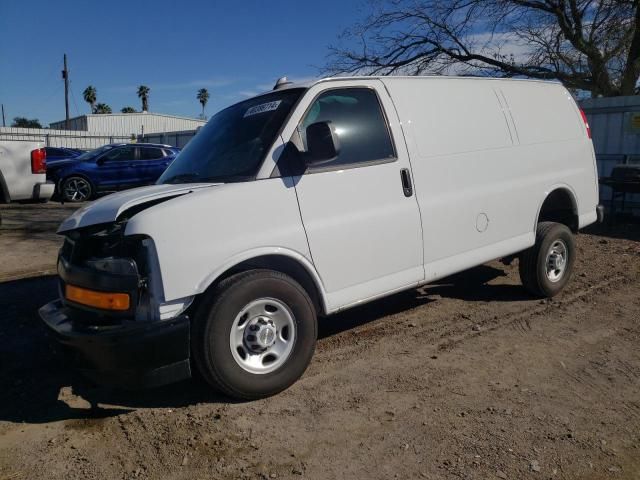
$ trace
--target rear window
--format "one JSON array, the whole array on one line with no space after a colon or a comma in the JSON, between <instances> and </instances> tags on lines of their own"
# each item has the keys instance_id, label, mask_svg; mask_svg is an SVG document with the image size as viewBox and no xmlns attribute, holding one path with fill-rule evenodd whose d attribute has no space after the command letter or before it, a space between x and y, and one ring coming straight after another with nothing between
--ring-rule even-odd
<instances>
[{"instance_id":1,"label":"rear window","mask_svg":"<svg viewBox=\"0 0 640 480\"><path fill-rule=\"evenodd\" d=\"M146 147L142 147L140 150L140 160L150 160L162 158L164 155L163 150L159 148Z\"/></svg>"}]
</instances>

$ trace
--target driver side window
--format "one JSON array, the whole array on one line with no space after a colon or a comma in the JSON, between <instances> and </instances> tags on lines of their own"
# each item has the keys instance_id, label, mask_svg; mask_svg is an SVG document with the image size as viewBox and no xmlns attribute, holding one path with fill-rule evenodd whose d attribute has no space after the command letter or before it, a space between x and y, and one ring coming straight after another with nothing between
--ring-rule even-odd
<instances>
[{"instance_id":1,"label":"driver side window","mask_svg":"<svg viewBox=\"0 0 640 480\"><path fill-rule=\"evenodd\" d=\"M316 99L307 112L298 129L304 149L307 150L306 133L306 128L313 123L322 122L329 122L340 142L340 153L334 161L310 169L310 171L370 162L383 162L394 161L396 157L388 126L377 95L373 89L367 88L345 88L329 90L323 93Z\"/></svg>"}]
</instances>

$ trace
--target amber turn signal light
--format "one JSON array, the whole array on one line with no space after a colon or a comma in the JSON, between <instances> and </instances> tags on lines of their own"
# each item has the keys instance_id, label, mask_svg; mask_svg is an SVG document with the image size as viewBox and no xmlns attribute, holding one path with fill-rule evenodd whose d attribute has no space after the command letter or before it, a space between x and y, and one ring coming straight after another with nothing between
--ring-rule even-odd
<instances>
[{"instance_id":1,"label":"amber turn signal light","mask_svg":"<svg viewBox=\"0 0 640 480\"><path fill-rule=\"evenodd\" d=\"M92 307L106 310L125 311L130 308L130 298L128 294L123 293L100 292L69 285L65 285L65 296L67 300L80 304Z\"/></svg>"}]
</instances>

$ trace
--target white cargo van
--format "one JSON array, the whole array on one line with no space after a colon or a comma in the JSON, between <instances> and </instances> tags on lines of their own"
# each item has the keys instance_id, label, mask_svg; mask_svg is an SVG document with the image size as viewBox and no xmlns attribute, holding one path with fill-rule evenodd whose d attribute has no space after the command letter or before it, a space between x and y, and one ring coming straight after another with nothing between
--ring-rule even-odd
<instances>
[{"instance_id":1,"label":"white cargo van","mask_svg":"<svg viewBox=\"0 0 640 480\"><path fill-rule=\"evenodd\" d=\"M191 376L192 362L209 383L232 397L248 399L271 395L291 385L305 371L314 351L317 318L453 274L497 258L519 255L522 283L534 296L555 296L568 282L576 255L573 234L601 217L594 152L587 122L569 93L560 84L534 81L434 77L357 77L320 80L309 85L280 84L274 91L240 102L216 114L179 155L155 185L110 195L74 213L58 230L66 239L59 255L60 299L41 308L41 316L87 374L100 381L125 386L159 385Z\"/></svg>"}]
</instances>

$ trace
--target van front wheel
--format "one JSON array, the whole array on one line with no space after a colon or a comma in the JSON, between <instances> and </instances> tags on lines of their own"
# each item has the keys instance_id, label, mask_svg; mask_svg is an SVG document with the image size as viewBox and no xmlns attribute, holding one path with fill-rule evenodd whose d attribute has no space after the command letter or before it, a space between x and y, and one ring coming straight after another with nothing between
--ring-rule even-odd
<instances>
[{"instance_id":1,"label":"van front wheel","mask_svg":"<svg viewBox=\"0 0 640 480\"><path fill-rule=\"evenodd\" d=\"M535 245L521 253L519 260L519 271L521 280L525 288L534 295L542 297L553 297L561 291L570 279L575 258L575 242L572 233L567 226L553 222L540 222L537 228Z\"/></svg>"},{"instance_id":2,"label":"van front wheel","mask_svg":"<svg viewBox=\"0 0 640 480\"><path fill-rule=\"evenodd\" d=\"M279 272L268 270L252 270L234 275L226 279L213 289L197 311L194 321L192 340L192 351L198 369L207 382L225 394L234 398L247 400L260 398L276 394L293 384L305 371L313 355L317 336L317 324L315 308L306 291L292 278Z\"/></svg>"}]
</instances>

